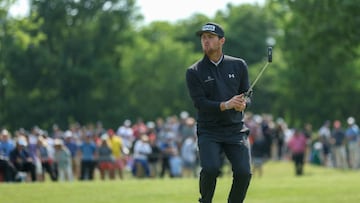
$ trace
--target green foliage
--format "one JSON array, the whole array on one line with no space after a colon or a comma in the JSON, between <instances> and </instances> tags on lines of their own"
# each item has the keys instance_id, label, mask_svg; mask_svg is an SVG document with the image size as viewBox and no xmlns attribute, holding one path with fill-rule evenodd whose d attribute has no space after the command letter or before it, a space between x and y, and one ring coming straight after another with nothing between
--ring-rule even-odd
<instances>
[{"instance_id":1,"label":"green foliage","mask_svg":"<svg viewBox=\"0 0 360 203\"><path fill-rule=\"evenodd\" d=\"M189 99L184 79L186 67L193 62L193 57L189 57L188 52L193 47L189 44L176 42L171 38L173 30L167 23L154 23L140 33L137 38L135 43L131 46L124 49L124 59L121 65L123 69L123 75L127 80L123 83L128 90L126 96L129 100L128 114L143 115L148 119L155 118L158 116L169 116L177 113L189 106Z\"/></svg>"},{"instance_id":2,"label":"green foliage","mask_svg":"<svg viewBox=\"0 0 360 203\"><path fill-rule=\"evenodd\" d=\"M7 110L14 109L2 119L18 126L29 127L38 123L47 129L54 123L58 123L64 127L72 120L86 123L99 119L114 124L116 115L111 114L116 111L104 108L108 107L120 107L123 97L120 84L121 78L118 66L121 60L121 47L130 39L133 27L131 17L134 9L134 1L40 1L32 1L32 15L37 17L18 25L19 32L27 33L29 37L35 34L32 28L42 35L35 35L29 44L26 40L14 40L14 46L18 45L27 49L11 49L6 63L13 82L13 87L7 91L18 93L6 95L7 104L3 108ZM19 120L17 116L26 112L26 116ZM41 43L37 43L36 38L42 39ZM106 111L106 116L101 112ZM18 102L21 97L22 102Z\"/></svg>"},{"instance_id":3,"label":"green foliage","mask_svg":"<svg viewBox=\"0 0 360 203\"><path fill-rule=\"evenodd\" d=\"M285 59L289 67L288 71L286 76L289 90L285 96L291 106L289 109L292 121L298 119L305 122L309 121L316 124L320 124L326 119L344 118L359 111L360 94L356 78L360 78L358 69L354 64L354 60L360 55L356 52L359 46L360 22L356 17L354 21L351 16L356 16L360 6L356 1L319 1L307 0L305 1L286 1L283 6L290 9L283 14L284 24L284 36L282 40L282 45Z\"/></svg>"},{"instance_id":4,"label":"green foliage","mask_svg":"<svg viewBox=\"0 0 360 203\"><path fill-rule=\"evenodd\" d=\"M215 17L215 21L225 25L226 44L224 48L224 52L231 55L244 58L249 65L256 63L263 60L266 55L267 39L271 37L271 30L274 26L271 20L266 17L264 8L257 5L252 5L234 6L229 4L226 12L218 12L217 16Z\"/></svg>"},{"instance_id":5,"label":"green foliage","mask_svg":"<svg viewBox=\"0 0 360 203\"><path fill-rule=\"evenodd\" d=\"M223 10L219 10L213 18L197 13L187 19L171 24L167 22L156 22L140 26L142 17L135 5L135 0L87 0L81 1L71 0L55 1L41 0L31 1L30 15L23 18L13 18L8 15L9 7L14 1L2 0L0 7L0 125L8 128L31 127L35 124L48 129L54 122L65 128L70 122L77 121L83 124L100 120L108 127L116 127L125 119L129 118L133 120L139 117L152 120L159 116L168 116L186 110L193 114L195 110L189 98L185 83L185 69L202 57L201 43L195 33L205 22L214 21L223 25L226 35L225 53L245 59L249 66L250 81L254 80L265 63L267 44L274 44L274 61L267 70L254 88L253 102L249 110L255 113L270 113L277 117L284 117L290 124L298 127L307 121L318 127L325 120L337 119L344 120L352 114L359 121L360 83L360 45L360 21L357 16L360 9L358 2L354 0L316 0L267 0L264 6L244 4L237 6L230 4Z\"/></svg>"}]
</instances>

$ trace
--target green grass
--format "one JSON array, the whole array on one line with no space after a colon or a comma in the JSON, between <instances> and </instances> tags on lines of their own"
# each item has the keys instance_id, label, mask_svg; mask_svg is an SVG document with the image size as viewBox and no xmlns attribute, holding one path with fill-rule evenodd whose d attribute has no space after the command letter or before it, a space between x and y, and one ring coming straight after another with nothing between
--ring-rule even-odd
<instances>
[{"instance_id":1,"label":"green grass","mask_svg":"<svg viewBox=\"0 0 360 203\"><path fill-rule=\"evenodd\" d=\"M0 184L0 202L19 203L103 203L193 203L197 202L198 196L198 179L140 179L128 178L127 180L103 181L97 180L93 182L82 182L76 181L69 183L54 183L50 182L40 183ZM360 171L342 171L306 165L305 170L305 175L301 177L295 177L292 164L285 162L270 162L265 164L263 177L254 176L249 188L245 203L358 203L360 199ZM231 176L226 174L223 178L219 178L213 203L225 203L231 182Z\"/></svg>"}]
</instances>

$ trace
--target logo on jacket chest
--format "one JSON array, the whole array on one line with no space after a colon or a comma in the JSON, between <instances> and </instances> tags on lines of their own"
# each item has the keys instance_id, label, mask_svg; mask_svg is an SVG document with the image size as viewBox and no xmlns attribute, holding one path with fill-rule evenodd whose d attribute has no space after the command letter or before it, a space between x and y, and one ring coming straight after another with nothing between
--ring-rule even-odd
<instances>
[{"instance_id":1,"label":"logo on jacket chest","mask_svg":"<svg viewBox=\"0 0 360 203\"><path fill-rule=\"evenodd\" d=\"M211 76L207 76L207 77L204 81L205 83L216 80ZM231 79L235 79L235 74L231 73L229 73L228 75L227 73L227 78Z\"/></svg>"},{"instance_id":2,"label":"logo on jacket chest","mask_svg":"<svg viewBox=\"0 0 360 203\"><path fill-rule=\"evenodd\" d=\"M206 83L214 80L216 80L210 76L207 76L207 78L204 82Z\"/></svg>"}]
</instances>

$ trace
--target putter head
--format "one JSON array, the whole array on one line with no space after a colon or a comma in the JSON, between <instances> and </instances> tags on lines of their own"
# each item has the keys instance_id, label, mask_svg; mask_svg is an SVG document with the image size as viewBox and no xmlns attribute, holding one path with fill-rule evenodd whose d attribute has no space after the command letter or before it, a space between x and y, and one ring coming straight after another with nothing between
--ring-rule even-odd
<instances>
[{"instance_id":1,"label":"putter head","mask_svg":"<svg viewBox=\"0 0 360 203\"><path fill-rule=\"evenodd\" d=\"M272 61L272 47L268 47L268 62L271 63Z\"/></svg>"}]
</instances>

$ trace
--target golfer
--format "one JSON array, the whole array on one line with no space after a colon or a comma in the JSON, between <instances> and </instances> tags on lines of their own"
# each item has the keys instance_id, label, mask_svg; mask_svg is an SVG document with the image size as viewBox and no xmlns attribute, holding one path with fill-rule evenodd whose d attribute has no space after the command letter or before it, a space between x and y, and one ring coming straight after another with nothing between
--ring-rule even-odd
<instances>
[{"instance_id":1,"label":"golfer","mask_svg":"<svg viewBox=\"0 0 360 203\"><path fill-rule=\"evenodd\" d=\"M244 127L243 116L243 112L246 107L246 99L243 94L249 89L249 84L247 66L244 60L223 54L222 48L225 42L225 35L222 27L215 23L209 22L202 27L196 34L200 36L204 57L189 67L186 73L186 79L188 90L197 112L197 131L200 162L202 169L200 173L200 192L201 196L198 202L205 203L211 203L213 198L216 185L216 181L220 171L222 161L221 154L224 153L230 162L232 167L233 175L233 180L230 192L228 198L228 203L242 203L245 198L251 177L249 146L247 138L248 136L248 130Z\"/></svg>"}]
</instances>

